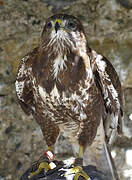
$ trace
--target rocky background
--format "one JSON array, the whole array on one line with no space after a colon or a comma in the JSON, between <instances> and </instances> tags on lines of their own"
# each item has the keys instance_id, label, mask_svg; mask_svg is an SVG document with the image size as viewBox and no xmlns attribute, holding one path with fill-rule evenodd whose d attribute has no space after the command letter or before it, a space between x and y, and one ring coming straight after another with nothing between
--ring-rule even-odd
<instances>
[{"instance_id":1,"label":"rocky background","mask_svg":"<svg viewBox=\"0 0 132 180\"><path fill-rule=\"evenodd\" d=\"M132 109L132 0L52 0L0 0L0 180L17 180L33 161L37 159L46 147L39 127L33 119L32 117L27 117L22 111L17 102L14 83L16 78L17 68L20 60L24 55L38 44L40 35L45 19L55 13L61 12L75 15L83 22L87 35L90 46L100 53L106 56L114 65L120 77L124 89L126 105L125 108L125 114L124 121L125 119L124 136L119 138L118 138L113 148L112 152L117 168L122 180L128 180L132 179ZM72 154L71 148L67 141L61 136L58 143L56 146L56 153L60 153L63 155Z\"/></svg>"}]
</instances>

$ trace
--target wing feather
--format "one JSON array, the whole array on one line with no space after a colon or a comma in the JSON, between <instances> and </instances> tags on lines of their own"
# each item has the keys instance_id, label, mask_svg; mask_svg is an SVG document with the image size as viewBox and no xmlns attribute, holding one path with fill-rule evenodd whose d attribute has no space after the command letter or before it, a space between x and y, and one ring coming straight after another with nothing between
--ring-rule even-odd
<instances>
[{"instance_id":1,"label":"wing feather","mask_svg":"<svg viewBox=\"0 0 132 180\"><path fill-rule=\"evenodd\" d=\"M31 77L32 69L32 64L33 60L36 56L37 49L36 47L33 51L22 58L18 69L18 72L15 84L16 88L16 92L19 104L21 105L21 107L26 114L29 115L32 113L33 115L35 112L35 104L33 92L32 85Z\"/></svg>"},{"instance_id":2,"label":"wing feather","mask_svg":"<svg viewBox=\"0 0 132 180\"><path fill-rule=\"evenodd\" d=\"M96 67L96 71L94 73L96 80L98 83L101 90L104 101L105 110L104 123L105 130L106 136L110 144L113 142L117 134L121 134L122 133L123 119L123 93L120 81L118 76L114 68L110 62L104 57L98 54L94 51L92 51L93 55L95 61L94 62Z\"/></svg>"}]
</instances>

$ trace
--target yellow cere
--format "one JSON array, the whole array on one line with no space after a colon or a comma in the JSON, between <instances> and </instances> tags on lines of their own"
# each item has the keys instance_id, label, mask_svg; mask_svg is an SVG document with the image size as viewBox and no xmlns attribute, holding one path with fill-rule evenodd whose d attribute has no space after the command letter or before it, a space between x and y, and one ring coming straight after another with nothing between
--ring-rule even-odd
<instances>
[{"instance_id":1,"label":"yellow cere","mask_svg":"<svg viewBox=\"0 0 132 180\"><path fill-rule=\"evenodd\" d=\"M54 22L55 25L57 21L60 26L62 24L62 20L58 19L57 18Z\"/></svg>"},{"instance_id":2,"label":"yellow cere","mask_svg":"<svg viewBox=\"0 0 132 180\"><path fill-rule=\"evenodd\" d=\"M62 20L60 19L56 19L54 22L55 25L58 21L58 24L62 27L60 27L62 30L68 32L66 33L71 32L66 28L61 26L62 24Z\"/></svg>"}]
</instances>

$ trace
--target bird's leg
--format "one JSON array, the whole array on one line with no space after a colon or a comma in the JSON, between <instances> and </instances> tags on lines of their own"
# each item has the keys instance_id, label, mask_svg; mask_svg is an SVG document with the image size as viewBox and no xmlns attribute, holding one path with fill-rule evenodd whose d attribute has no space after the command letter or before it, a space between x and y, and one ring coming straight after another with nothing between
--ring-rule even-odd
<instances>
[{"instance_id":1,"label":"bird's leg","mask_svg":"<svg viewBox=\"0 0 132 180\"><path fill-rule=\"evenodd\" d=\"M35 161L35 165L34 163L33 167L34 165L37 166L37 170L34 171L33 169L32 171L28 177L29 179L33 176L37 175L38 174L44 169L45 174L48 170L55 168L57 166L53 163L51 163L54 157L53 148L49 146L48 148L44 153L39 159L36 163Z\"/></svg>"},{"instance_id":2,"label":"bird's leg","mask_svg":"<svg viewBox=\"0 0 132 180\"><path fill-rule=\"evenodd\" d=\"M75 158L75 163L73 164L81 166L83 165L83 146L80 145L79 147L79 151L76 159Z\"/></svg>"},{"instance_id":3,"label":"bird's leg","mask_svg":"<svg viewBox=\"0 0 132 180\"><path fill-rule=\"evenodd\" d=\"M54 148L52 146L48 146L48 148L42 155L42 157L41 155L38 161L39 162L44 161L42 160L52 161L54 158Z\"/></svg>"},{"instance_id":4,"label":"bird's leg","mask_svg":"<svg viewBox=\"0 0 132 180\"><path fill-rule=\"evenodd\" d=\"M65 176L72 174L75 174L74 179L74 180L78 180L79 176L82 176L84 179L89 180L90 180L90 177L84 172L82 168L83 162L83 146L80 145L79 147L79 151L76 159L75 160L74 167L68 170L65 174Z\"/></svg>"}]
</instances>

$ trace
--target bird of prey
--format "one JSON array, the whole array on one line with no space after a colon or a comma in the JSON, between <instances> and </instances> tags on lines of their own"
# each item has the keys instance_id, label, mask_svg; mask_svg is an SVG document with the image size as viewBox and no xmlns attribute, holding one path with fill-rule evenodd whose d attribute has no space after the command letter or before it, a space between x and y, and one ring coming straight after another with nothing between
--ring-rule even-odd
<instances>
[{"instance_id":1,"label":"bird of prey","mask_svg":"<svg viewBox=\"0 0 132 180\"><path fill-rule=\"evenodd\" d=\"M111 156L108 149L108 144L111 144L117 135L122 133L123 111L123 92L119 78L113 66L106 58L90 48L84 30L83 26L79 20L73 16L65 14L57 14L47 19L43 29L40 42L38 46L30 52L21 60L15 85L18 100L24 112L28 115L32 114L37 122L40 126L44 137L48 146L48 150L46 151L45 155L49 161L53 161L54 150L54 146L61 132L66 137L73 146L73 150L76 156L72 173L75 172L76 179L80 175L87 179L89 177L81 170L82 163L86 165L90 164L94 165L105 173L110 175L111 179L117 180L118 177L114 169ZM43 163L45 169L47 168L45 163ZM33 172L31 176L35 174L37 172Z\"/></svg>"}]
</instances>

